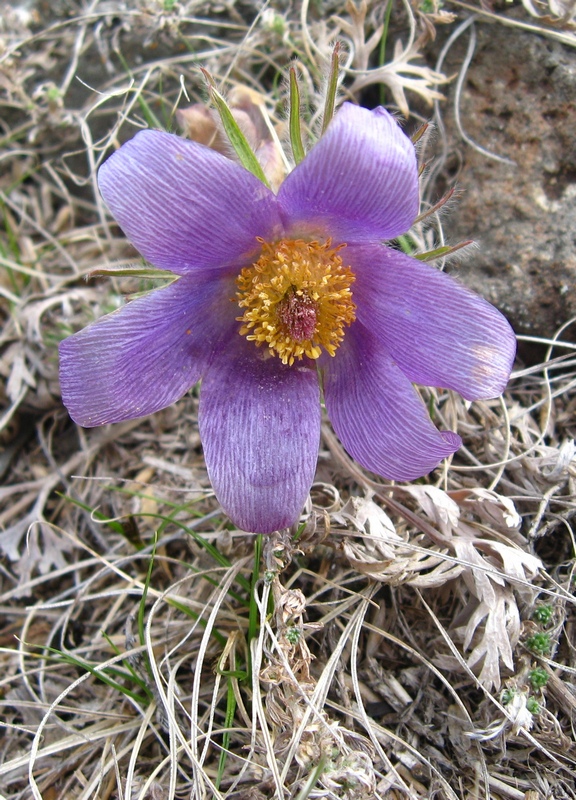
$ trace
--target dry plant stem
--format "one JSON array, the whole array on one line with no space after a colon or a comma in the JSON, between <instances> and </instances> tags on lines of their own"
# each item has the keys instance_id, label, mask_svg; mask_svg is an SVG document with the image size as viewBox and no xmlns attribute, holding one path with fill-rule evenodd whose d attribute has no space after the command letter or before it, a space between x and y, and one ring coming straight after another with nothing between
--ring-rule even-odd
<instances>
[{"instance_id":1,"label":"dry plant stem","mask_svg":"<svg viewBox=\"0 0 576 800\"><path fill-rule=\"evenodd\" d=\"M384 764L386 764L389 770L396 774L400 781L400 777L389 760L378 738L373 731L373 721L369 718L365 709L358 683L358 666L357 661L354 657L351 661L351 674L352 682L358 706L364 727L370 734L372 741ZM353 653L359 652L359 642L362 626L364 622L363 619L361 625L357 625L354 630L351 649ZM365 616L368 606L366 601L362 609ZM379 587L373 585L371 594L375 594ZM448 797L454 798L453 792L449 791Z\"/></svg>"},{"instance_id":2,"label":"dry plant stem","mask_svg":"<svg viewBox=\"0 0 576 800\"><path fill-rule=\"evenodd\" d=\"M365 620L363 626L378 636L383 638L391 644L396 646L403 650L417 661L422 663L425 668L435 675L439 682L443 684L468 723L471 731L474 726L473 721L459 694L446 677L434 665L427 657L417 649L412 647L404 640L393 636L381 628L376 628L369 622ZM382 744L387 745L389 740L401 742L403 746L411 750L413 749L409 743L397 736L391 731L375 724L373 720L369 720L369 729L382 739ZM449 785L443 786L450 797L456 797ZM432 770L436 773L436 767L431 765ZM420 756L415 750L414 754ZM440 775L440 780L445 783Z\"/></svg>"},{"instance_id":3,"label":"dry plant stem","mask_svg":"<svg viewBox=\"0 0 576 800\"><path fill-rule=\"evenodd\" d=\"M471 17L465 21L455 33L459 35L470 25L470 38L467 52L458 74L456 85L454 104L454 111L456 124L459 132L463 140L472 147L486 157L513 166L517 166L516 162L511 159L496 154L482 147L475 142L466 134L462 125L460 111L460 101L463 87L467 72L473 57L476 45L476 33L474 25L476 17ZM450 43L456 42L456 34Z\"/></svg>"},{"instance_id":4,"label":"dry plant stem","mask_svg":"<svg viewBox=\"0 0 576 800\"><path fill-rule=\"evenodd\" d=\"M576 47L576 35L525 22L502 15L496 14L481 6L475 6L465 3L460 0L448 0L449 4L457 7L469 12L474 15L496 22L505 26L523 30L550 38L571 47Z\"/></svg>"},{"instance_id":5,"label":"dry plant stem","mask_svg":"<svg viewBox=\"0 0 576 800\"><path fill-rule=\"evenodd\" d=\"M562 483L551 487L544 495L541 501L534 519L527 535L529 540L534 540L543 534L538 531L541 522L549 506L551 498L563 488Z\"/></svg>"},{"instance_id":6,"label":"dry plant stem","mask_svg":"<svg viewBox=\"0 0 576 800\"><path fill-rule=\"evenodd\" d=\"M442 73L445 59L450 49L460 36L470 27L471 33L468 48L465 58L458 72L454 102L454 112L456 124L461 137L468 144L486 157L504 163L515 165L516 162L493 153L482 147L468 137L462 126L460 112L460 98L467 72L475 50L476 38L474 26L477 17L473 15L465 19L451 34L442 49L438 57L435 68L436 72ZM439 101L434 99L434 116L443 148L441 157L434 165L429 180L439 173L448 155L447 140L443 123Z\"/></svg>"}]
</instances>

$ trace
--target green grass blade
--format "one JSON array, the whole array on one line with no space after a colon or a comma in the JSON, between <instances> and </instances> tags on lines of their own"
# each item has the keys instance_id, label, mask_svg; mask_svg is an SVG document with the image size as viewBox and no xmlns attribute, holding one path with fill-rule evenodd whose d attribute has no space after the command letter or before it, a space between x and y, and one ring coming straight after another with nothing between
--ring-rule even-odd
<instances>
[{"instance_id":1,"label":"green grass blade","mask_svg":"<svg viewBox=\"0 0 576 800\"><path fill-rule=\"evenodd\" d=\"M304 521L298 528L294 537L293 541L296 542L299 540L304 531L306 527L306 523Z\"/></svg>"},{"instance_id":2,"label":"green grass blade","mask_svg":"<svg viewBox=\"0 0 576 800\"><path fill-rule=\"evenodd\" d=\"M305 155L301 134L300 105L300 95L297 77L295 69L291 67L290 72L290 111L289 126L292 151L295 163L298 164L304 159Z\"/></svg>"},{"instance_id":3,"label":"green grass blade","mask_svg":"<svg viewBox=\"0 0 576 800\"><path fill-rule=\"evenodd\" d=\"M164 126L152 110L139 91L136 99L137 99L139 105L146 122L150 128L155 128L163 130ZM133 76L132 71L126 60L120 51L118 49L116 53L129 78L133 81Z\"/></svg>"},{"instance_id":4,"label":"green grass blade","mask_svg":"<svg viewBox=\"0 0 576 800\"><path fill-rule=\"evenodd\" d=\"M222 736L222 749L220 753L217 771L216 782L216 788L219 789L224 774L230 743L230 730L225 730ZM234 691L233 679L229 678L227 684L227 701L224 727L228 729L232 727L236 710L236 699Z\"/></svg>"},{"instance_id":5,"label":"green grass blade","mask_svg":"<svg viewBox=\"0 0 576 800\"><path fill-rule=\"evenodd\" d=\"M64 500L69 502L73 505L87 512L95 520L106 524L115 532L124 535L124 529L121 523L116 519L110 519L105 515L69 495L65 495L59 492L55 493Z\"/></svg>"},{"instance_id":6,"label":"green grass blade","mask_svg":"<svg viewBox=\"0 0 576 800\"><path fill-rule=\"evenodd\" d=\"M111 667L99 668L81 659L48 646L44 646L43 650L53 654L53 659L47 659L57 663L62 663L70 665L88 672L111 688L125 695L130 697L142 705L146 704L152 699L152 695L144 684L139 680L130 672L125 672L118 668ZM119 683L111 677L112 674L124 680L134 680L145 691L146 695L140 695L132 691Z\"/></svg>"},{"instance_id":7,"label":"green grass blade","mask_svg":"<svg viewBox=\"0 0 576 800\"><path fill-rule=\"evenodd\" d=\"M322 774L324 773L326 764L326 757L323 756L310 775L306 783L299 794L296 800L307 800L315 787Z\"/></svg>"},{"instance_id":8,"label":"green grass blade","mask_svg":"<svg viewBox=\"0 0 576 800\"><path fill-rule=\"evenodd\" d=\"M166 601L172 607L177 609L187 616L195 621L205 629L207 626L207 621L194 611L184 604L167 596ZM213 627L211 633L214 638L221 646L225 646L228 638Z\"/></svg>"},{"instance_id":9,"label":"green grass blade","mask_svg":"<svg viewBox=\"0 0 576 800\"><path fill-rule=\"evenodd\" d=\"M145 646L145 621L146 603L151 581L152 573L158 540L158 535L155 531L151 555L148 562L148 567L141 598L138 609L137 620L138 635L141 646ZM147 649L143 654L147 672L152 678L153 674Z\"/></svg>"}]
</instances>

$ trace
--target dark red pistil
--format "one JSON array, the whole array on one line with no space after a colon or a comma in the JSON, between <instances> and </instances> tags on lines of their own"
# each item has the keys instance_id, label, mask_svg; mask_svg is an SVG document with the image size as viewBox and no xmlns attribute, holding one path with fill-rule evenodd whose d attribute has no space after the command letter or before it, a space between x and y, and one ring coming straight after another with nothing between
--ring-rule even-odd
<instances>
[{"instance_id":1,"label":"dark red pistil","mask_svg":"<svg viewBox=\"0 0 576 800\"><path fill-rule=\"evenodd\" d=\"M277 306L278 317L286 333L296 342L302 342L311 340L315 332L317 323L317 305L306 293L299 293L293 286L284 296Z\"/></svg>"}]
</instances>

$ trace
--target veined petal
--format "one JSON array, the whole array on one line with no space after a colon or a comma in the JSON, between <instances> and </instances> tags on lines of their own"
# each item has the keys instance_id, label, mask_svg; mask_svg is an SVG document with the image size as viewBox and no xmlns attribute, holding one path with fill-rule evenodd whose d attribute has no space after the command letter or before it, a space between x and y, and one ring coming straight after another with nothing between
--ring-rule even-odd
<instances>
[{"instance_id":1,"label":"veined petal","mask_svg":"<svg viewBox=\"0 0 576 800\"><path fill-rule=\"evenodd\" d=\"M360 242L390 239L408 230L418 213L419 197L417 166L414 146L391 115L380 107L372 111L345 102L331 122L326 132L298 166L289 174L281 186L278 195L287 229L305 233L319 230L332 237L334 242Z\"/></svg>"},{"instance_id":2,"label":"veined petal","mask_svg":"<svg viewBox=\"0 0 576 800\"><path fill-rule=\"evenodd\" d=\"M380 245L365 245L346 248L346 257L355 273L354 300L357 305L357 318L379 338L395 361L411 381L418 384L454 389L468 400L495 397L502 393L508 381L516 352L516 338L508 322L496 308L446 274L425 263Z\"/></svg>"},{"instance_id":3,"label":"veined petal","mask_svg":"<svg viewBox=\"0 0 576 800\"><path fill-rule=\"evenodd\" d=\"M126 235L143 256L157 267L181 274L204 268L219 268L245 260L245 256L257 250L256 236L271 240L281 231L275 195L249 172L213 150L178 136L155 130L143 130L125 144L104 163L97 174L100 190L110 210Z\"/></svg>"},{"instance_id":4,"label":"veined petal","mask_svg":"<svg viewBox=\"0 0 576 800\"><path fill-rule=\"evenodd\" d=\"M442 459L454 453L461 444L460 436L452 432L437 430L430 419L424 404L409 381L379 343L359 322L354 322L334 358L322 357L323 386L327 411L335 431L349 454L364 467L390 480L409 481L425 475L438 465Z\"/></svg>"},{"instance_id":5,"label":"veined petal","mask_svg":"<svg viewBox=\"0 0 576 800\"><path fill-rule=\"evenodd\" d=\"M60 379L63 401L73 420L85 428L145 416L170 405L179 399L199 380L211 358L213 349L234 318L234 310L229 300L235 286L228 281L183 277L166 287L155 291L98 320L60 343Z\"/></svg>"},{"instance_id":6,"label":"veined petal","mask_svg":"<svg viewBox=\"0 0 576 800\"><path fill-rule=\"evenodd\" d=\"M210 368L201 386L199 425L209 477L222 507L238 527L249 532L266 533L289 526L296 521L303 507L315 474L320 432L320 410L317 374L312 365L286 367L275 357L267 357L251 343L238 336Z\"/></svg>"}]
</instances>

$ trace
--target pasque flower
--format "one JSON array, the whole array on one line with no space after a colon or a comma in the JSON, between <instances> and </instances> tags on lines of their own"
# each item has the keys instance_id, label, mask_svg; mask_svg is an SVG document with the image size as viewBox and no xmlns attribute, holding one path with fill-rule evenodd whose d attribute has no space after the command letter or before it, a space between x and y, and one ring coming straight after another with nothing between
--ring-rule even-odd
<instances>
[{"instance_id":1,"label":"pasque flower","mask_svg":"<svg viewBox=\"0 0 576 800\"><path fill-rule=\"evenodd\" d=\"M125 234L146 260L178 277L172 283L122 307L60 343L62 397L74 421L87 427L148 415L175 402L201 379L199 425L209 477L224 509L241 529L266 533L291 524L298 518L314 477L320 434L320 388L333 426L347 451L364 467L388 479L407 481L423 476L462 444L458 434L436 429L412 383L451 388L470 400L499 396L507 382L515 352L515 336L505 319L494 307L439 270L382 243L408 231L419 211L418 174L414 146L384 108L370 111L345 102L315 146L282 183L276 194L237 163L199 144L156 130L143 130L111 156L98 171L101 194Z\"/></svg>"}]
</instances>

